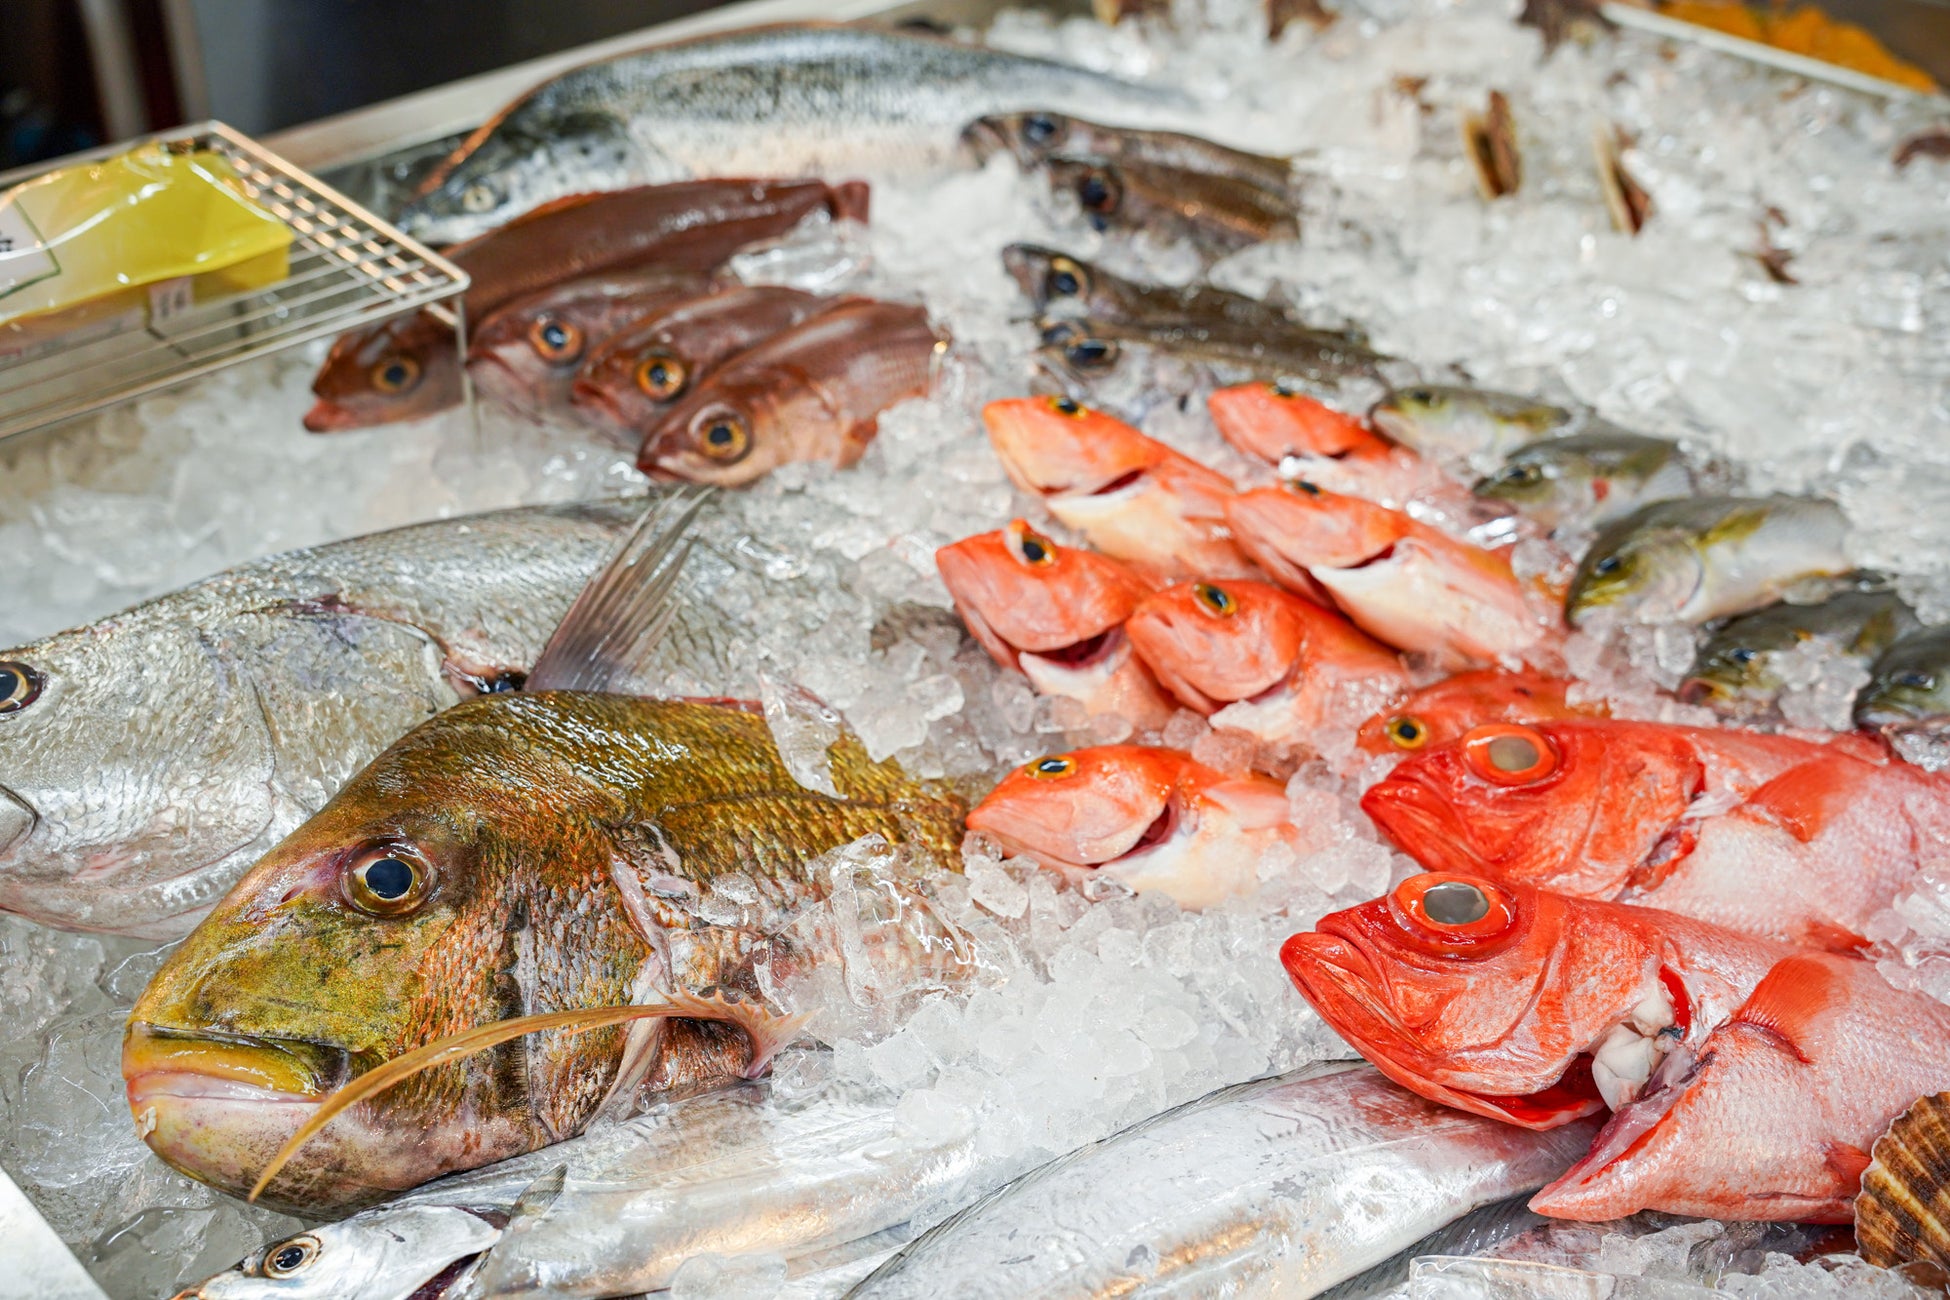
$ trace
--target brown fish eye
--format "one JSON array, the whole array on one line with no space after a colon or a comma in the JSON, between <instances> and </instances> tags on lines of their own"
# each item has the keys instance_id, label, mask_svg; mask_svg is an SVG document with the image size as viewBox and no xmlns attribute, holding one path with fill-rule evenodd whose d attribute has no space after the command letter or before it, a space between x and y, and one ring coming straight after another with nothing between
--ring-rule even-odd
<instances>
[{"instance_id":1,"label":"brown fish eye","mask_svg":"<svg viewBox=\"0 0 1950 1300\"><path fill-rule=\"evenodd\" d=\"M1050 409L1059 414L1069 417L1078 418L1087 413L1087 409L1075 400L1066 396L1058 396L1049 399Z\"/></svg>"},{"instance_id":2,"label":"brown fish eye","mask_svg":"<svg viewBox=\"0 0 1950 1300\"><path fill-rule=\"evenodd\" d=\"M1464 737L1463 747L1466 763L1477 776L1498 785L1522 785L1547 777L1557 769L1557 753L1544 736L1530 727L1508 724L1493 724L1475 728Z\"/></svg>"},{"instance_id":3,"label":"brown fish eye","mask_svg":"<svg viewBox=\"0 0 1950 1300\"><path fill-rule=\"evenodd\" d=\"M1022 132L1025 139L1033 144L1043 144L1053 141L1059 134L1059 125L1051 116L1044 114L1029 114L1022 119Z\"/></svg>"},{"instance_id":4,"label":"brown fish eye","mask_svg":"<svg viewBox=\"0 0 1950 1300\"><path fill-rule=\"evenodd\" d=\"M584 343L583 331L572 323L552 314L543 314L531 324L528 335L531 346L546 362L559 363L574 360L582 354Z\"/></svg>"},{"instance_id":5,"label":"brown fish eye","mask_svg":"<svg viewBox=\"0 0 1950 1300\"><path fill-rule=\"evenodd\" d=\"M1229 617L1237 611L1236 600L1225 590L1215 585L1207 583L1195 583L1193 589L1193 593L1197 602L1211 613L1221 617Z\"/></svg>"},{"instance_id":6,"label":"brown fish eye","mask_svg":"<svg viewBox=\"0 0 1950 1300\"><path fill-rule=\"evenodd\" d=\"M1066 358L1075 366L1088 369L1100 368L1114 363L1119 353L1118 345L1107 341L1087 338L1071 344L1065 351Z\"/></svg>"},{"instance_id":7,"label":"brown fish eye","mask_svg":"<svg viewBox=\"0 0 1950 1300\"><path fill-rule=\"evenodd\" d=\"M429 870L411 851L395 846L384 846L366 850L353 859L344 877L344 891L348 901L359 910L378 917L398 917L418 909L430 892L431 878Z\"/></svg>"},{"instance_id":8,"label":"brown fish eye","mask_svg":"<svg viewBox=\"0 0 1950 1300\"><path fill-rule=\"evenodd\" d=\"M1081 205L1088 211L1100 214L1107 214L1115 211L1121 199L1121 194L1117 186L1108 174L1100 170L1091 170L1081 176L1075 189Z\"/></svg>"},{"instance_id":9,"label":"brown fish eye","mask_svg":"<svg viewBox=\"0 0 1950 1300\"><path fill-rule=\"evenodd\" d=\"M421 378L421 366L415 359L408 357L392 357L377 363L370 373L371 384L379 391L386 394L397 394L410 390Z\"/></svg>"},{"instance_id":10,"label":"brown fish eye","mask_svg":"<svg viewBox=\"0 0 1950 1300\"><path fill-rule=\"evenodd\" d=\"M1079 296L1084 290L1085 277L1079 264L1067 258L1053 259L1046 281L1046 293L1052 297Z\"/></svg>"},{"instance_id":11,"label":"brown fish eye","mask_svg":"<svg viewBox=\"0 0 1950 1300\"><path fill-rule=\"evenodd\" d=\"M1426 727L1417 719L1408 715L1399 715L1389 719L1384 728L1390 740L1396 747L1407 750L1419 749L1427 743L1428 735Z\"/></svg>"},{"instance_id":12,"label":"brown fish eye","mask_svg":"<svg viewBox=\"0 0 1950 1300\"><path fill-rule=\"evenodd\" d=\"M702 424L698 437L700 447L705 455L717 461L728 463L741 459L750 449L750 436L745 421L735 414L725 413L714 416Z\"/></svg>"},{"instance_id":13,"label":"brown fish eye","mask_svg":"<svg viewBox=\"0 0 1950 1300\"><path fill-rule=\"evenodd\" d=\"M1076 759L1065 756L1052 756L1035 760L1024 769L1026 775L1036 779L1059 779L1073 774L1077 768Z\"/></svg>"},{"instance_id":14,"label":"brown fish eye","mask_svg":"<svg viewBox=\"0 0 1950 1300\"><path fill-rule=\"evenodd\" d=\"M683 388L687 380L687 371L683 363L667 356L653 356L643 361L636 370L636 383L640 390L653 399L667 400L677 395Z\"/></svg>"},{"instance_id":15,"label":"brown fish eye","mask_svg":"<svg viewBox=\"0 0 1950 1300\"><path fill-rule=\"evenodd\" d=\"M320 1251L320 1242L315 1236L304 1234L289 1239L269 1249L263 1261L262 1272L265 1277L275 1279L290 1277L307 1267Z\"/></svg>"},{"instance_id":16,"label":"brown fish eye","mask_svg":"<svg viewBox=\"0 0 1950 1300\"><path fill-rule=\"evenodd\" d=\"M32 704L42 692L45 682L41 674L31 666L17 661L0 661L0 715L13 714Z\"/></svg>"}]
</instances>

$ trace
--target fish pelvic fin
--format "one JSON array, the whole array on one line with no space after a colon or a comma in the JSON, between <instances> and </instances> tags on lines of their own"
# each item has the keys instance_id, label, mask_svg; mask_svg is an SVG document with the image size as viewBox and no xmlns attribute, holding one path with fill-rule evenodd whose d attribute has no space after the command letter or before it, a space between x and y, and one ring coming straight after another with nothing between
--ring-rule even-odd
<instances>
[{"instance_id":1,"label":"fish pelvic fin","mask_svg":"<svg viewBox=\"0 0 1950 1300\"><path fill-rule=\"evenodd\" d=\"M575 690L628 694L640 668L665 635L680 603L675 589L692 544L685 536L711 495L711 490L682 489L657 497L605 567L584 587L543 649L525 683L524 690Z\"/></svg>"}]
</instances>

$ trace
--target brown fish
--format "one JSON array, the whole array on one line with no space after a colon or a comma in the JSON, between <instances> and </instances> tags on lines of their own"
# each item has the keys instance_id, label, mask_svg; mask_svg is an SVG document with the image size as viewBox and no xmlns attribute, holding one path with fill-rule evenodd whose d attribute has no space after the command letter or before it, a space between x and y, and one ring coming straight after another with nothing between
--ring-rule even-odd
<instances>
[{"instance_id":1,"label":"brown fish","mask_svg":"<svg viewBox=\"0 0 1950 1300\"><path fill-rule=\"evenodd\" d=\"M1162 237L1186 239L1212 257L1262 242L1298 238L1298 214L1292 201L1248 182L1160 164L1052 158L1044 164L1054 191L1073 193L1087 222L1096 230L1150 231Z\"/></svg>"},{"instance_id":2,"label":"brown fish","mask_svg":"<svg viewBox=\"0 0 1950 1300\"><path fill-rule=\"evenodd\" d=\"M565 281L616 269L654 265L665 270L709 271L746 244L783 233L814 213L865 220L868 190L862 181L831 186L821 181L728 179L684 182L564 198L528 212L505 225L448 250L446 255L472 277L462 303L467 321L479 322L515 299ZM308 431L329 432L418 418L458 403L462 388L453 332L425 311L348 332L337 341L312 386L319 400L304 419Z\"/></svg>"},{"instance_id":3,"label":"brown fish","mask_svg":"<svg viewBox=\"0 0 1950 1300\"><path fill-rule=\"evenodd\" d=\"M963 143L979 161L1007 151L1025 171L1055 158L1156 165L1236 180L1285 198L1293 178L1291 160L1234 149L1200 137L1184 133L1106 125L1048 110L1034 110L978 117L962 131Z\"/></svg>"},{"instance_id":4,"label":"brown fish","mask_svg":"<svg viewBox=\"0 0 1950 1300\"><path fill-rule=\"evenodd\" d=\"M471 335L467 364L469 374L481 392L532 418L568 413L575 374L596 345L623 325L642 316L710 293L718 284L709 274L651 268L608 273L571 281L516 299L489 316Z\"/></svg>"},{"instance_id":5,"label":"brown fish","mask_svg":"<svg viewBox=\"0 0 1950 1300\"><path fill-rule=\"evenodd\" d=\"M830 301L805 292L778 286L739 286L649 312L599 344L584 360L574 379L571 401L586 418L643 435L667 412L673 404L727 360L831 306Z\"/></svg>"},{"instance_id":6,"label":"brown fish","mask_svg":"<svg viewBox=\"0 0 1950 1300\"><path fill-rule=\"evenodd\" d=\"M638 468L654 476L733 486L747 483L790 461L827 461L842 467L857 461L877 431L877 416L891 404L927 391L936 357L947 345L929 324L924 307L862 299L845 301L730 360L651 429L638 456Z\"/></svg>"}]
</instances>

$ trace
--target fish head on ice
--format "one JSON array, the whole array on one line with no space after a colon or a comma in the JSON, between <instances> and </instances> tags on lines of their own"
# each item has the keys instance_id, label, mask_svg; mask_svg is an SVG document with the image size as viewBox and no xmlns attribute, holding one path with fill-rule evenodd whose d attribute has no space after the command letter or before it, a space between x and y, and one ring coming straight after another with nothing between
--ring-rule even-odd
<instances>
[{"instance_id":1,"label":"fish head on ice","mask_svg":"<svg viewBox=\"0 0 1950 1300\"><path fill-rule=\"evenodd\" d=\"M1085 311L1094 298L1098 274L1093 267L1060 251L1036 245L1017 243L1005 247L1001 256L1005 269L1039 312L1060 318Z\"/></svg>"},{"instance_id":2,"label":"fish head on ice","mask_svg":"<svg viewBox=\"0 0 1950 1300\"><path fill-rule=\"evenodd\" d=\"M972 120L961 132L962 144L978 162L984 162L999 153L1008 153L1023 169L1031 168L1064 149L1071 132L1071 119L1062 113L1039 109L988 115Z\"/></svg>"},{"instance_id":3,"label":"fish head on ice","mask_svg":"<svg viewBox=\"0 0 1950 1300\"><path fill-rule=\"evenodd\" d=\"M1639 514L1633 514L1603 530L1580 561L1566 597L1565 618L1574 625L1602 610L1632 621L1659 621L1680 617L1703 586L1706 578L1705 564L1695 540L1679 530L1639 527Z\"/></svg>"},{"instance_id":4,"label":"fish head on ice","mask_svg":"<svg viewBox=\"0 0 1950 1300\"><path fill-rule=\"evenodd\" d=\"M732 373L721 372L666 412L648 436L639 455L639 465L654 477L725 486L741 486L794 459L793 426L807 395L803 385L769 369L748 368Z\"/></svg>"},{"instance_id":5,"label":"fish head on ice","mask_svg":"<svg viewBox=\"0 0 1950 1300\"><path fill-rule=\"evenodd\" d=\"M542 1009L623 1004L658 957L635 927L612 875L613 842L600 829L619 814L608 790L579 776L573 753L542 734L549 695L502 695L473 699L424 723L383 753L310 820L261 859L158 971L131 1013L122 1060L129 1101L142 1137L167 1163L208 1184L241 1195L333 1087L449 1032ZM442 1173L512 1155L574 1131L616 1075L615 1030L602 1030L529 1050L514 1042L428 1071L357 1107L300 1150L268 1189L269 1202L307 1208L357 1206Z\"/></svg>"},{"instance_id":6,"label":"fish head on ice","mask_svg":"<svg viewBox=\"0 0 1950 1300\"><path fill-rule=\"evenodd\" d=\"M992 444L1012 480L1024 490L1040 496L1089 495L1111 491L1156 465L1162 457L1162 446L1111 415L1062 395L1002 399L988 403L981 414Z\"/></svg>"},{"instance_id":7,"label":"fish head on ice","mask_svg":"<svg viewBox=\"0 0 1950 1300\"><path fill-rule=\"evenodd\" d=\"M1872 665L1870 680L1855 697L1854 720L1860 726L1896 732L1939 727L1950 717L1950 634L1936 628L1904 637L1885 650Z\"/></svg>"},{"instance_id":8,"label":"fish head on ice","mask_svg":"<svg viewBox=\"0 0 1950 1300\"><path fill-rule=\"evenodd\" d=\"M0 652L0 909L66 928L173 936L187 929L187 917L214 900L243 857L260 848L278 813L273 732L248 667L220 633L185 618L175 605L140 606L111 621Z\"/></svg>"},{"instance_id":9,"label":"fish head on ice","mask_svg":"<svg viewBox=\"0 0 1950 1300\"><path fill-rule=\"evenodd\" d=\"M1271 584L1243 579L1182 582L1146 598L1130 615L1125 630L1139 654L1164 685L1187 706L1208 714L1231 702L1256 696L1286 679L1300 655L1312 613L1337 618Z\"/></svg>"},{"instance_id":10,"label":"fish head on ice","mask_svg":"<svg viewBox=\"0 0 1950 1300\"><path fill-rule=\"evenodd\" d=\"M1370 409L1370 421L1389 437L1419 452L1458 460L1481 455L1501 456L1518 446L1569 428L1576 417L1568 410L1521 395L1459 386L1430 384L1393 389Z\"/></svg>"},{"instance_id":11,"label":"fish head on ice","mask_svg":"<svg viewBox=\"0 0 1950 1300\"><path fill-rule=\"evenodd\" d=\"M431 1204L394 1206L314 1228L255 1249L232 1268L178 1294L172 1300L347 1300L352 1297L422 1297L428 1300L450 1294L480 1256L500 1240L508 1215L504 1209Z\"/></svg>"},{"instance_id":12,"label":"fish head on ice","mask_svg":"<svg viewBox=\"0 0 1950 1300\"><path fill-rule=\"evenodd\" d=\"M1134 745L1106 745L1038 758L1009 774L967 817L968 828L990 835L1010 850L1072 877L1110 879L1136 892L1156 891L1187 907L1200 908L1254 889L1261 856L1272 841L1291 842L1290 807L1282 784L1259 776L1221 773L1176 750Z\"/></svg>"},{"instance_id":13,"label":"fish head on ice","mask_svg":"<svg viewBox=\"0 0 1950 1300\"><path fill-rule=\"evenodd\" d=\"M1474 728L1491 723L1535 723L1602 712L1603 705L1571 707L1566 698L1568 682L1528 670L1481 669L1455 674L1411 694L1391 709L1368 720L1359 731L1358 744L1370 755L1398 757L1455 741Z\"/></svg>"},{"instance_id":14,"label":"fish head on ice","mask_svg":"<svg viewBox=\"0 0 1950 1300\"><path fill-rule=\"evenodd\" d=\"M1125 564L1087 549L1060 545L1018 518L1002 529L964 539L936 551L936 566L966 626L1000 664L1022 670L1024 655L1076 666L1100 652L1148 591L1147 585Z\"/></svg>"},{"instance_id":15,"label":"fish head on ice","mask_svg":"<svg viewBox=\"0 0 1950 1300\"><path fill-rule=\"evenodd\" d=\"M1279 381L1237 384L1212 391L1207 406L1218 431L1238 450L1275 465L1289 456L1338 457L1378 446L1380 441L1357 418L1337 410Z\"/></svg>"},{"instance_id":16,"label":"fish head on ice","mask_svg":"<svg viewBox=\"0 0 1950 1300\"><path fill-rule=\"evenodd\" d=\"M461 364L454 332L423 312L350 331L335 342L312 386L317 401L303 419L306 430L316 433L334 432L420 418L457 404L462 397Z\"/></svg>"},{"instance_id":17,"label":"fish head on ice","mask_svg":"<svg viewBox=\"0 0 1950 1300\"><path fill-rule=\"evenodd\" d=\"M1289 586L1306 591L1310 585L1301 574L1312 568L1351 568L1383 560L1406 534L1406 516L1360 498L1332 492L1305 480L1292 480L1280 486L1254 489L1226 502L1226 516L1241 547L1255 560Z\"/></svg>"},{"instance_id":18,"label":"fish head on ice","mask_svg":"<svg viewBox=\"0 0 1950 1300\"><path fill-rule=\"evenodd\" d=\"M1643 871L1655 871L1661 854L1684 849L1670 838L1705 781L1701 759L1684 729L1604 720L1567 720L1534 724L1494 723L1475 727L1456 740L1412 753L1362 796L1362 807L1387 836L1427 869L1485 876L1506 883L1542 887L1581 897L1614 898Z\"/></svg>"},{"instance_id":19,"label":"fish head on ice","mask_svg":"<svg viewBox=\"0 0 1950 1300\"><path fill-rule=\"evenodd\" d=\"M1601 1110L1604 1103L1580 1054L1618 1018L1613 1006L1586 1006L1585 985L1605 986L1605 970L1562 959L1573 902L1539 890L1503 886L1478 876L1436 871L1412 877L1384 897L1322 918L1314 931L1295 934L1281 947L1281 961L1301 993L1328 1023L1389 1077L1433 1101L1533 1128L1550 1128ZM1641 981L1635 967L1620 988L1629 991Z\"/></svg>"}]
</instances>

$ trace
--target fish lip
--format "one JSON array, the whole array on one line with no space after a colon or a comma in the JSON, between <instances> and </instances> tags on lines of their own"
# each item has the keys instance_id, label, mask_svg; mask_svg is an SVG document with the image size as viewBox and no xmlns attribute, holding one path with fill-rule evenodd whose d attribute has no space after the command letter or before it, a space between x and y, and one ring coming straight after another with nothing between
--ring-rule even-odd
<instances>
[{"instance_id":1,"label":"fish lip","mask_svg":"<svg viewBox=\"0 0 1950 1300\"><path fill-rule=\"evenodd\" d=\"M138 1106L138 1098L171 1097L190 1100L225 1099L315 1103L351 1076L351 1053L332 1044L238 1034L214 1029L184 1030L132 1018L124 1034L122 1070L132 1109Z\"/></svg>"},{"instance_id":2,"label":"fish lip","mask_svg":"<svg viewBox=\"0 0 1950 1300\"><path fill-rule=\"evenodd\" d=\"M308 432L315 433L341 432L366 426L356 413L326 398L320 397L302 419L303 426Z\"/></svg>"},{"instance_id":3,"label":"fish lip","mask_svg":"<svg viewBox=\"0 0 1950 1300\"><path fill-rule=\"evenodd\" d=\"M1406 849L1412 843L1423 870L1478 875L1488 874L1488 868L1468 845L1462 820L1446 800L1415 777L1402 775L1398 770L1373 786L1360 799L1361 808L1388 838Z\"/></svg>"}]
</instances>

